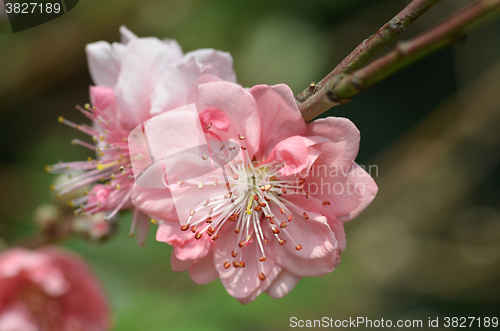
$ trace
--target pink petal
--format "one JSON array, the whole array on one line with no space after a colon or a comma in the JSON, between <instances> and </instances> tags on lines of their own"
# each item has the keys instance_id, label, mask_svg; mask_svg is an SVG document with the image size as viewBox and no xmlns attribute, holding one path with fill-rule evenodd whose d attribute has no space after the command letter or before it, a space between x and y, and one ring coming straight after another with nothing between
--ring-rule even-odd
<instances>
[{"instance_id":1,"label":"pink petal","mask_svg":"<svg viewBox=\"0 0 500 331\"><path fill-rule=\"evenodd\" d=\"M131 40L138 39L138 38L134 33L129 30L123 25L121 26L120 26L119 30L121 37L121 43L125 45L129 43Z\"/></svg>"},{"instance_id":2,"label":"pink petal","mask_svg":"<svg viewBox=\"0 0 500 331\"><path fill-rule=\"evenodd\" d=\"M219 82L223 80L218 77L213 75L208 74L204 74L200 76L196 79L196 80L191 86L189 90L187 101L187 104L196 103L196 102L198 95L198 86L202 84L213 82Z\"/></svg>"},{"instance_id":3,"label":"pink petal","mask_svg":"<svg viewBox=\"0 0 500 331\"><path fill-rule=\"evenodd\" d=\"M174 66L164 73L159 82L155 87L151 94L151 107L150 114L155 115L163 113L163 112L183 106L187 104L188 94L196 80L201 74L199 69L194 60L192 62L185 64L179 64Z\"/></svg>"},{"instance_id":4,"label":"pink petal","mask_svg":"<svg viewBox=\"0 0 500 331\"><path fill-rule=\"evenodd\" d=\"M309 158L308 149L302 137L298 136L294 136L282 141L277 144L263 163L270 163L276 161L285 162L286 166L280 170L280 173L285 176L289 176L298 173L304 169L308 164Z\"/></svg>"},{"instance_id":5,"label":"pink petal","mask_svg":"<svg viewBox=\"0 0 500 331\"><path fill-rule=\"evenodd\" d=\"M302 277L311 276L319 276L324 275L332 271L336 265L338 252L338 243L333 232L328 225L325 217L319 215L308 211L309 219L305 220L301 214L292 212L295 217L286 228L280 233L280 237L288 242L284 245L280 245L275 239L273 234L269 227L265 227L264 234L269 240L268 247L270 257L283 268L287 269L294 274ZM303 247L300 251L296 251L295 244L299 244ZM276 207L273 207L275 216L280 214Z\"/></svg>"},{"instance_id":6,"label":"pink petal","mask_svg":"<svg viewBox=\"0 0 500 331\"><path fill-rule=\"evenodd\" d=\"M156 237L157 241L164 242L173 246L175 256L180 260L198 260L204 258L209 253L212 248L211 240L205 235L199 239L195 239L193 233L190 231L182 231L178 222L171 222L165 221L159 226Z\"/></svg>"},{"instance_id":7,"label":"pink petal","mask_svg":"<svg viewBox=\"0 0 500 331\"><path fill-rule=\"evenodd\" d=\"M163 158L191 148L207 144L206 140L199 118L198 110L192 105L187 105L175 109L154 117L147 122L145 126L146 133L149 143L150 152L155 160L159 160Z\"/></svg>"},{"instance_id":8,"label":"pink petal","mask_svg":"<svg viewBox=\"0 0 500 331\"><path fill-rule=\"evenodd\" d=\"M314 146L322 152L315 161L307 176L304 186L306 190L315 198L323 202L329 202L328 208L333 212L336 217L346 214L356 209L360 204L362 200L362 194L356 186L352 179L355 166L353 162L348 163L343 157L345 154L344 150L345 142L342 140L336 143L332 142L319 144Z\"/></svg>"},{"instance_id":9,"label":"pink petal","mask_svg":"<svg viewBox=\"0 0 500 331\"><path fill-rule=\"evenodd\" d=\"M230 53L219 51L212 49L200 49L193 51L189 52L184 55L184 62L187 63L190 59L194 58L199 65L202 74L208 74L220 77L222 80L234 83L236 83L236 77L235 73L233 69L233 61L232 57Z\"/></svg>"},{"instance_id":10,"label":"pink petal","mask_svg":"<svg viewBox=\"0 0 500 331\"><path fill-rule=\"evenodd\" d=\"M132 200L134 206L152 218L158 220L170 221L174 220L178 222L177 214L170 191L165 188L158 189L144 188L137 185L133 185Z\"/></svg>"},{"instance_id":11,"label":"pink petal","mask_svg":"<svg viewBox=\"0 0 500 331\"><path fill-rule=\"evenodd\" d=\"M155 97L152 96L155 90L160 84L164 73L174 64L182 61L182 53L179 53L179 48L169 46L155 38L138 38L130 41L126 47L126 51L123 55L122 68L115 88L116 104L121 116L119 119L123 126L129 128L130 130L150 117L150 109Z\"/></svg>"},{"instance_id":12,"label":"pink petal","mask_svg":"<svg viewBox=\"0 0 500 331\"><path fill-rule=\"evenodd\" d=\"M125 46L121 44L115 43L112 45L103 41L92 43L86 46L87 57L90 74L95 85L103 85L109 87L113 87L117 84L120 71L122 67L122 58L125 51Z\"/></svg>"},{"instance_id":13,"label":"pink petal","mask_svg":"<svg viewBox=\"0 0 500 331\"><path fill-rule=\"evenodd\" d=\"M193 260L181 260L176 257L174 252L173 251L171 257L170 261L171 265L173 271L177 272L181 272L189 269L192 264L193 264Z\"/></svg>"},{"instance_id":14,"label":"pink petal","mask_svg":"<svg viewBox=\"0 0 500 331\"><path fill-rule=\"evenodd\" d=\"M224 132L219 130L211 130L218 134L222 140L236 142L246 147L251 158L257 152L260 144L261 128L261 124L253 96L244 89L238 85L226 82L213 82L199 85L198 90L198 94L197 107L199 111L208 108L215 108L219 109L225 113L230 124L228 132ZM239 135L243 136L244 140L239 140Z\"/></svg>"},{"instance_id":15,"label":"pink petal","mask_svg":"<svg viewBox=\"0 0 500 331\"><path fill-rule=\"evenodd\" d=\"M174 250L176 257L182 260L196 260L204 258L212 249L212 244L209 238L205 235L199 240L195 239L193 234L191 234L191 240L186 240L183 246L178 245L174 245Z\"/></svg>"},{"instance_id":16,"label":"pink petal","mask_svg":"<svg viewBox=\"0 0 500 331\"><path fill-rule=\"evenodd\" d=\"M242 299L237 299L240 303L245 304L245 305L250 303L256 299L260 294L264 292L269 288L276 278L280 273L282 269L281 267L275 264L272 269L270 273L274 276L271 278L267 278L263 281L261 282L264 283L255 290L248 296Z\"/></svg>"},{"instance_id":17,"label":"pink petal","mask_svg":"<svg viewBox=\"0 0 500 331\"><path fill-rule=\"evenodd\" d=\"M269 286L281 270L279 267L275 268L275 263L270 259L261 263L258 259L261 253L256 242L252 243L243 249L243 261L246 263L244 268L235 268L231 265L228 269L224 268L224 263L233 261L231 254L237 244L237 237L231 226L225 226L219 233L219 238L214 248L214 263L222 282L229 294L242 303L247 303L255 298ZM258 275L264 272L265 280L261 281Z\"/></svg>"},{"instance_id":18,"label":"pink petal","mask_svg":"<svg viewBox=\"0 0 500 331\"><path fill-rule=\"evenodd\" d=\"M325 216L327 220L327 223L332 231L334 232L335 238L338 243L339 251L344 251L346 247L346 237L343 223L337 219L335 214L332 205L327 205L323 204L324 201L316 198L313 196L306 198L301 195L287 195L287 200L296 205L301 207L305 211L309 214L313 214L314 213L320 215Z\"/></svg>"},{"instance_id":19,"label":"pink petal","mask_svg":"<svg viewBox=\"0 0 500 331\"><path fill-rule=\"evenodd\" d=\"M283 269L266 291L269 296L275 299L279 299L287 294L295 287L302 277L296 275L292 273L285 269Z\"/></svg>"},{"instance_id":20,"label":"pink petal","mask_svg":"<svg viewBox=\"0 0 500 331\"><path fill-rule=\"evenodd\" d=\"M201 259L196 261L191 265L189 269L189 273L193 281L197 284L206 284L211 282L219 277L217 270L214 265L213 260L213 254L211 251L207 256Z\"/></svg>"},{"instance_id":21,"label":"pink petal","mask_svg":"<svg viewBox=\"0 0 500 331\"><path fill-rule=\"evenodd\" d=\"M354 161L359 149L360 135L359 131L351 121L345 118L335 117L327 117L329 118L319 119L312 122L307 125L307 136L321 136L326 137L333 142L337 142L343 140L347 141L345 151L341 158L346 164L350 164Z\"/></svg>"},{"instance_id":22,"label":"pink petal","mask_svg":"<svg viewBox=\"0 0 500 331\"><path fill-rule=\"evenodd\" d=\"M346 248L346 237L344 225L341 221L335 218L329 217L328 220L328 224L332 230L335 234L335 237L338 243L339 248L341 252L345 250Z\"/></svg>"},{"instance_id":23,"label":"pink petal","mask_svg":"<svg viewBox=\"0 0 500 331\"><path fill-rule=\"evenodd\" d=\"M255 99L258 111L262 120L261 139L261 144L258 156L262 159L267 157L279 142L293 136L306 135L306 125L294 99L293 93L287 85L283 84L273 86L261 85L253 86L249 91Z\"/></svg>"},{"instance_id":24,"label":"pink petal","mask_svg":"<svg viewBox=\"0 0 500 331\"><path fill-rule=\"evenodd\" d=\"M186 179L199 177L212 170L211 163L202 159L203 154L208 153L207 140L201 126L198 113L196 107L191 104L154 117L145 124L144 129L137 127L129 135L132 166L137 185L146 188L164 188L177 184ZM178 167L177 162L182 162L184 167Z\"/></svg>"},{"instance_id":25,"label":"pink petal","mask_svg":"<svg viewBox=\"0 0 500 331\"><path fill-rule=\"evenodd\" d=\"M105 110L109 107L114 107L114 93L113 89L105 86L90 86L90 98L91 104L101 110Z\"/></svg>"},{"instance_id":26,"label":"pink petal","mask_svg":"<svg viewBox=\"0 0 500 331\"><path fill-rule=\"evenodd\" d=\"M161 41L173 52L171 53L175 54L175 63L181 63L182 61L182 55L183 53L182 48L178 43L176 40L172 39L165 38Z\"/></svg>"},{"instance_id":27,"label":"pink petal","mask_svg":"<svg viewBox=\"0 0 500 331\"><path fill-rule=\"evenodd\" d=\"M200 119L203 130L205 131L212 127L212 126L217 129L222 131L227 132L229 128L229 122L227 117L220 109L214 108L204 108L199 114Z\"/></svg>"},{"instance_id":28,"label":"pink petal","mask_svg":"<svg viewBox=\"0 0 500 331\"><path fill-rule=\"evenodd\" d=\"M317 147L326 142L331 142L326 138L318 136L313 137L301 137L306 147L307 145L307 160L302 160L300 161L306 165L298 172L288 170L290 174L284 178L280 178L288 181L293 181L293 176L296 182L307 177L311 168L321 154L322 152L320 148ZM339 150L342 150L338 153L343 153L343 147L339 145ZM300 146L303 145L299 143Z\"/></svg>"},{"instance_id":29,"label":"pink petal","mask_svg":"<svg viewBox=\"0 0 500 331\"><path fill-rule=\"evenodd\" d=\"M223 79L216 77L218 74L218 67L217 58L213 59L216 62L206 63L200 63L194 56L184 57L184 61L173 66L162 77L160 84L157 85L152 97L151 114L153 115L191 103L196 102L193 98L193 89L199 85L198 79L202 76L208 76L212 77L209 81L219 81ZM231 60L231 66L227 68L227 71L233 72Z\"/></svg>"},{"instance_id":30,"label":"pink petal","mask_svg":"<svg viewBox=\"0 0 500 331\"><path fill-rule=\"evenodd\" d=\"M378 191L378 188L373 178L362 168L359 165L355 164L351 172L350 179L354 186L360 188L362 199L359 205L353 210L347 214L338 217L339 221L345 222L349 221L358 216L372 201L375 197Z\"/></svg>"}]
</instances>

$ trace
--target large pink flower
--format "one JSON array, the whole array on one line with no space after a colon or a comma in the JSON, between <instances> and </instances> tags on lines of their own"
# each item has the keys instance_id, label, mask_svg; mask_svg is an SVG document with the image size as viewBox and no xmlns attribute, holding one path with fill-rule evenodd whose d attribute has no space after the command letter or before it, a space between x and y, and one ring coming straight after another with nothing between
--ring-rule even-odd
<instances>
[{"instance_id":1,"label":"large pink flower","mask_svg":"<svg viewBox=\"0 0 500 331\"><path fill-rule=\"evenodd\" d=\"M232 67L232 59L229 54L211 49L201 49L184 54L175 40L159 40L155 38L139 38L124 27L120 28L122 43L109 44L103 41L90 44L86 48L90 73L96 86L90 86L90 98L92 106L87 105L85 109L78 107L81 112L92 121L92 126L75 124L60 116L59 121L90 135L93 139L93 144L75 139L72 144L79 144L96 152L97 159L57 164L47 167L47 171L54 173L74 173L72 179L54 188L60 196L77 189L91 185L92 189L79 198L67 202L85 215L101 211L109 211L108 219L114 216L119 210L131 208L130 197L132 184L130 162L127 140L130 130L153 116L186 104L194 83L199 79L235 81L236 77ZM135 211L132 229L138 224L138 240L142 242L149 226L147 217Z\"/></svg>"},{"instance_id":2,"label":"large pink flower","mask_svg":"<svg viewBox=\"0 0 500 331\"><path fill-rule=\"evenodd\" d=\"M107 301L99 284L86 265L78 257L54 247L31 251L20 248L14 248L4 252L0 256L0 331L107 331L110 327L110 315Z\"/></svg>"},{"instance_id":3,"label":"large pink flower","mask_svg":"<svg viewBox=\"0 0 500 331\"><path fill-rule=\"evenodd\" d=\"M302 277L326 275L340 263L340 253L346 246L343 223L355 217L370 204L378 189L372 178L354 162L359 146L359 131L348 119L332 117L318 120L306 125L297 107L292 91L285 85L268 86L260 85L247 90L228 82L212 82L198 85L196 103L203 138L207 143L208 152L191 159L189 155L197 143L191 122L185 111L172 111L151 119L143 128L149 140L150 159L158 161L141 172L155 188L135 187L133 195L134 205L160 222L156 239L173 245L172 266L177 271L188 269L193 280L198 283L207 283L219 277L229 293L243 303L252 302L262 291L277 299L288 293ZM228 157L226 165L213 171L202 173L202 163L236 153L236 157ZM164 178L154 179L154 166L161 164ZM172 163L179 154L181 163ZM169 188L161 188L161 182Z\"/></svg>"}]
</instances>

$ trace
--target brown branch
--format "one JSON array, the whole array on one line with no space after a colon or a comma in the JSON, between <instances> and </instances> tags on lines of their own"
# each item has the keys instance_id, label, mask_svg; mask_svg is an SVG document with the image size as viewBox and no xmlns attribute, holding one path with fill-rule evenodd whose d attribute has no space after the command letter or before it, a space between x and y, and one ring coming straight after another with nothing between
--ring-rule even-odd
<instances>
[{"instance_id":1,"label":"brown branch","mask_svg":"<svg viewBox=\"0 0 500 331\"><path fill-rule=\"evenodd\" d=\"M13 246L19 246L31 249L46 245L51 244L57 243L62 240L69 237L74 234L73 222L75 217L74 216L70 216L65 219L51 224L44 229L39 233L30 237L22 239L22 240L14 244Z\"/></svg>"},{"instance_id":2,"label":"brown branch","mask_svg":"<svg viewBox=\"0 0 500 331\"><path fill-rule=\"evenodd\" d=\"M394 50L363 68L349 75L339 75L331 77L320 90L302 104L299 107L306 122L310 121L323 112L334 106L347 102L353 97L399 70L427 55L452 43L464 34L464 29L500 7L500 0L479 0L421 35L406 42L399 43Z\"/></svg>"},{"instance_id":3,"label":"brown branch","mask_svg":"<svg viewBox=\"0 0 500 331\"><path fill-rule=\"evenodd\" d=\"M442 0L414 0L397 15L383 26L373 35L357 46L342 62L317 84L312 84L295 98L300 103L302 103L323 87L324 84L334 76L343 73L351 73L358 69L367 62L370 58L400 35L408 26L429 9Z\"/></svg>"}]
</instances>

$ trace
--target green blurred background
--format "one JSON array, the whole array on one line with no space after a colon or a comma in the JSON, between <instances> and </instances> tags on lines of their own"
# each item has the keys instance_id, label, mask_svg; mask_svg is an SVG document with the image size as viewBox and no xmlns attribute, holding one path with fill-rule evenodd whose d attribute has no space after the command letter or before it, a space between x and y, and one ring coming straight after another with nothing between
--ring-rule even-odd
<instances>
[{"instance_id":1,"label":"green blurred background","mask_svg":"<svg viewBox=\"0 0 500 331\"><path fill-rule=\"evenodd\" d=\"M379 186L379 194L372 205L359 217L346 225L347 249L342 255L343 262L334 272L324 277L303 279L289 295L277 301L264 295L245 307L228 295L219 280L203 286L193 284L188 274L171 272L169 260L172 248L155 240L151 232L144 249L127 236L131 214L122 214L118 235L103 244L92 244L76 237L63 244L85 256L104 284L112 304L116 330L277 330L289 328L289 318L312 319L328 316L337 319L364 316L374 319L423 319L450 316L500 316L500 21L490 19L470 33L464 42L429 57L397 74L346 104L328 111L325 115L348 117L363 133L357 163L377 166L378 172L371 172ZM85 160L90 154L86 149L69 144L72 138L85 138L74 130L56 123L60 115L76 122L85 121L74 105L88 103L88 87L91 83L86 64L84 45L100 40L119 41L118 26L125 25L139 36L176 38L185 51L208 47L231 52L239 83L243 85L287 83L297 93L314 81L319 81L360 42L374 32L410 2L397 0L317 0L313 1L157 0L86 0L58 19L32 29L13 34L4 15L0 15L0 242L9 245L38 230L33 222L35 210L42 204L53 203L49 189L54 178L43 171L43 166L61 161ZM402 38L414 36L470 2L465 0L444 0L403 33Z\"/></svg>"}]
</instances>

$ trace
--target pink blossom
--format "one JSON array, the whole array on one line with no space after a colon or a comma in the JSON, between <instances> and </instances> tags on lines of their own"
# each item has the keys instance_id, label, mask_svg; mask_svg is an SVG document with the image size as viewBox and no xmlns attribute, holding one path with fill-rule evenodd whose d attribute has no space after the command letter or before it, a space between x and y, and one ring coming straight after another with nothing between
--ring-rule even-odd
<instances>
[{"instance_id":1,"label":"pink blossom","mask_svg":"<svg viewBox=\"0 0 500 331\"><path fill-rule=\"evenodd\" d=\"M159 40L155 38L139 38L124 27L120 28L122 43L109 43L102 41L90 44L86 48L90 73L96 86L90 86L90 98L92 106L88 105L84 108L76 107L92 122L92 126L78 125L60 116L59 121L93 137L93 144L76 139L71 142L88 148L96 153L98 159L57 164L47 167L47 171L53 173L74 173L72 179L62 184L53 187L60 196L75 190L90 187L83 196L68 202L70 206L75 207L81 214L90 214L100 211L109 211L108 219L114 216L118 211L131 208L130 194L133 184L127 140L130 130L153 116L186 104L195 82L199 79L236 81L236 77L232 68L232 59L229 54L211 49L201 49L183 54L181 48L175 40ZM136 225L142 228L140 232L146 235L149 222L145 216L135 212L132 233ZM145 239L143 235L137 238L141 242Z\"/></svg>"},{"instance_id":2,"label":"pink blossom","mask_svg":"<svg viewBox=\"0 0 500 331\"><path fill-rule=\"evenodd\" d=\"M110 329L110 316L108 304L104 294L96 279L85 264L78 257L54 247L31 251L21 248L13 248L4 252L0 256L0 331L104 331Z\"/></svg>"},{"instance_id":3,"label":"pink blossom","mask_svg":"<svg viewBox=\"0 0 500 331\"><path fill-rule=\"evenodd\" d=\"M157 239L174 246L171 263L175 271L188 270L195 283L205 283L220 278L228 293L244 304L250 302L263 292L276 299L287 294L302 277L330 274L340 262L340 253L347 247L343 223L353 219L370 204L377 192L377 186L373 180L354 160L358 151L360 137L358 129L348 119L332 117L317 120L306 125L296 104L292 91L285 85L259 85L247 90L228 82L211 82L198 85L196 103L199 116L199 130L207 144L209 152L190 159L187 155L199 141L193 138L197 134L186 111L172 111L153 118L143 127L149 140L150 160L160 160L141 172L149 181L150 188L135 186L133 196L134 205L158 221ZM232 150L237 156L227 158L228 163L219 169L204 173L200 172L203 162L213 163L219 152L227 156ZM156 164L162 164L164 178L153 177ZM181 156L179 164L171 161L179 152ZM169 156L168 150L178 152Z\"/></svg>"}]
</instances>

